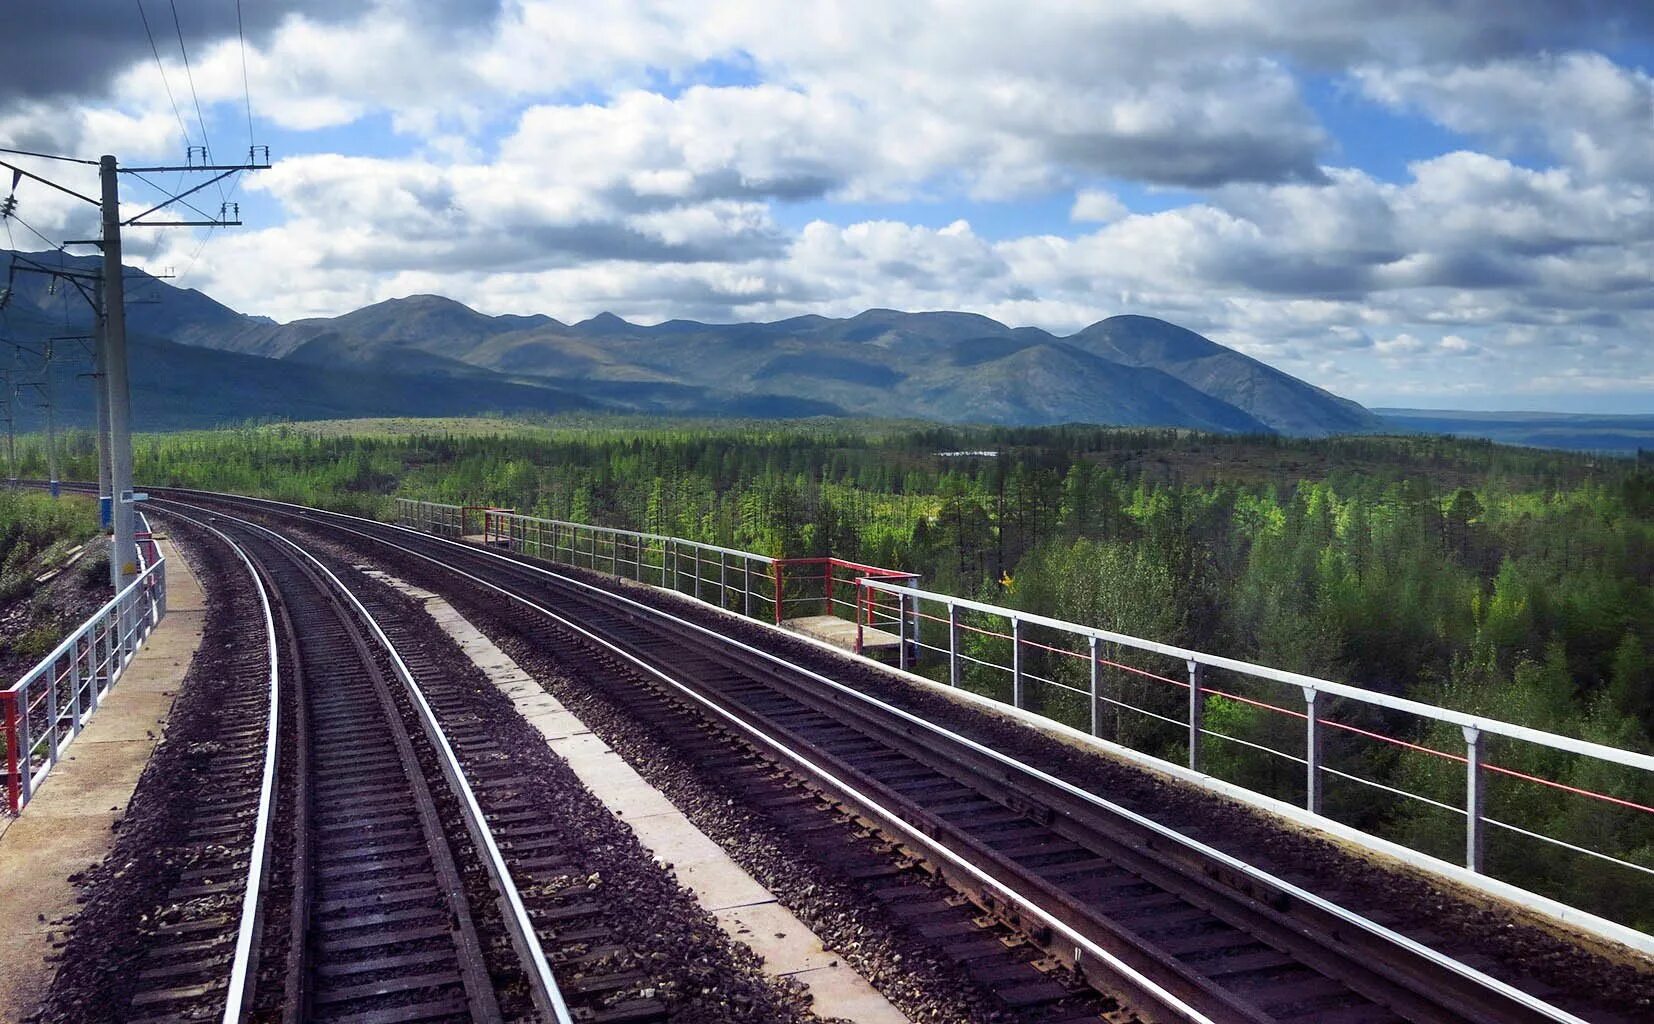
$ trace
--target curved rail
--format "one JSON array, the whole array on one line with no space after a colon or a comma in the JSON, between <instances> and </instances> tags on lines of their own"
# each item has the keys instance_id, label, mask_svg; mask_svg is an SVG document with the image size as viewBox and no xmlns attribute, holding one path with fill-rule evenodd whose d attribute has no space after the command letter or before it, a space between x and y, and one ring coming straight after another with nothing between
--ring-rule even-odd
<instances>
[{"instance_id":1,"label":"curved rail","mask_svg":"<svg viewBox=\"0 0 1654 1024\"><path fill-rule=\"evenodd\" d=\"M160 499L157 503L179 505L226 519L290 549L292 558L303 560L353 611L385 653L398 679L405 687L423 730L436 751L443 776L458 800L466 828L478 850L494 890L500 897L502 918L527 975L536 1007L546 1018L560 1024L573 1024L573 1019L557 985L526 908L457 757L446 738L426 697L381 625L346 584L308 550L274 530L223 512ZM240 1019L226 1006L225 1024ZM232 542L245 562L247 556ZM172 512L183 518L197 521L182 513ZM243 930L253 926L244 919Z\"/></svg>"},{"instance_id":2,"label":"curved rail","mask_svg":"<svg viewBox=\"0 0 1654 1024\"><path fill-rule=\"evenodd\" d=\"M279 652L273 612L266 584L244 549L225 533L193 517L178 513L179 518L217 536L246 568L257 596L264 623L269 670L267 685L268 713L259 800L229 977L222 1020L226 1024L237 1024L246 1012L250 989L247 982L254 964L266 859L275 804L275 785L279 737Z\"/></svg>"},{"instance_id":3,"label":"curved rail","mask_svg":"<svg viewBox=\"0 0 1654 1024\"><path fill-rule=\"evenodd\" d=\"M931 737L1108 814L1273 893L1285 895L1380 943L1441 977L1452 977L1518 1018L1582 1024L1578 1017L1299 887L1015 759L775 655L621 594L507 555L348 515L270 501L207 493L208 500L241 502L266 511L291 509L284 513L374 542L435 565L557 621L679 691L745 735L869 809L886 826L972 878L1071 943L1128 990L1181 1020L1212 1020L1189 1001L1170 992L1154 978L1134 968L1055 915L1036 898L952 850L903 819L902 814L789 744L713 701L689 684L542 604L434 556L388 539L386 534L499 562L624 609L627 615L672 622L675 629L697 635L806 678L843 699L869 707ZM378 535L345 525L345 521L374 528Z\"/></svg>"}]
</instances>

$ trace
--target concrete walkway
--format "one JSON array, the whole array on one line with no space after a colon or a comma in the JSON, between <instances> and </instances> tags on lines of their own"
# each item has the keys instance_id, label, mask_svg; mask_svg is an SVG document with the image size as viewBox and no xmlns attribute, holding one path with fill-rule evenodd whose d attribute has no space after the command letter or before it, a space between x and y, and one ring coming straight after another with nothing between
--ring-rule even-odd
<instances>
[{"instance_id":1,"label":"concrete walkway","mask_svg":"<svg viewBox=\"0 0 1654 1024\"><path fill-rule=\"evenodd\" d=\"M169 540L158 539L167 567L168 611L91 720L18 818L0 817L0 1021L19 1021L35 1009L56 971L48 956L67 931L66 920L76 912L76 888L67 878L103 860L114 844L113 823L122 816L152 751L160 739L176 693L201 642L206 602L198 582Z\"/></svg>"}]
</instances>

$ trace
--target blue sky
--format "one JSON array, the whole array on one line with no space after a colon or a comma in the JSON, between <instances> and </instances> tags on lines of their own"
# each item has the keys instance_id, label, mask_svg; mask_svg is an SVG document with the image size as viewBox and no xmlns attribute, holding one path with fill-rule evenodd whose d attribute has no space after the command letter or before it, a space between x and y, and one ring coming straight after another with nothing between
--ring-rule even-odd
<instances>
[{"instance_id":1,"label":"blue sky","mask_svg":"<svg viewBox=\"0 0 1654 1024\"><path fill-rule=\"evenodd\" d=\"M1654 412L1654 78L1654 14L1642 3L1516 0L1501 5L1295 0L1249 5L1200 0L1033 6L988 0L780 5L729 0L578 4L522 0L283 0L250 13L245 58L220 4L179 0L179 28L191 48L188 75L175 45L153 56L128 3L91 0L72 38L51 15L30 9L0 48L0 144L166 161L206 136L220 157L239 156L251 128L277 161L237 189L245 227L211 235L181 229L131 246L134 257L185 272L181 281L244 311L285 319L339 313L392 296L439 291L490 313L544 312L571 322L606 309L638 321L774 319L809 312L848 316L869 306L964 309L1065 334L1118 312L1163 316L1369 405ZM73 204L25 188L21 211L47 233L76 234Z\"/></svg>"}]
</instances>

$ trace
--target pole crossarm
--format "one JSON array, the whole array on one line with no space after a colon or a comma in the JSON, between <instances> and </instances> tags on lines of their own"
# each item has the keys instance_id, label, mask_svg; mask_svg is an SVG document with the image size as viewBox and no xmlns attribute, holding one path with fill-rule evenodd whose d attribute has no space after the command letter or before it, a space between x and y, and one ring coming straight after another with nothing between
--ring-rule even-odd
<instances>
[{"instance_id":1,"label":"pole crossarm","mask_svg":"<svg viewBox=\"0 0 1654 1024\"><path fill-rule=\"evenodd\" d=\"M220 173L183 192L172 196L160 203L131 218L121 222L122 226L135 226L143 224L142 218L182 200L186 197L218 182L243 169L239 167L227 169ZM158 222L149 226L168 226Z\"/></svg>"},{"instance_id":2,"label":"pole crossarm","mask_svg":"<svg viewBox=\"0 0 1654 1024\"><path fill-rule=\"evenodd\" d=\"M14 270L29 273L35 273L56 278L62 278L69 281L92 306L95 312L101 314L100 305L82 282L85 281L92 282L94 286L101 280L101 274L97 274L43 266L14 265ZM18 255L17 259L27 259Z\"/></svg>"},{"instance_id":3,"label":"pole crossarm","mask_svg":"<svg viewBox=\"0 0 1654 1024\"><path fill-rule=\"evenodd\" d=\"M101 275L94 273L68 270L35 265L24 264L16 267L19 272L34 273L73 280L77 279L91 281L99 280ZM27 258L19 255L16 259L23 260Z\"/></svg>"},{"instance_id":4,"label":"pole crossarm","mask_svg":"<svg viewBox=\"0 0 1654 1024\"><path fill-rule=\"evenodd\" d=\"M67 187L40 176L6 161L0 160L0 167L4 167L32 180L36 181L95 206L101 206L99 201Z\"/></svg>"},{"instance_id":5,"label":"pole crossarm","mask_svg":"<svg viewBox=\"0 0 1654 1024\"><path fill-rule=\"evenodd\" d=\"M217 227L240 226L244 223L239 220L204 220L200 221L126 221L123 226L172 227Z\"/></svg>"},{"instance_id":6,"label":"pole crossarm","mask_svg":"<svg viewBox=\"0 0 1654 1024\"><path fill-rule=\"evenodd\" d=\"M130 174L195 171L199 172L220 171L232 172L271 169L271 164L267 163L252 163L233 165L183 165L140 167L116 167L117 173L132 173Z\"/></svg>"}]
</instances>

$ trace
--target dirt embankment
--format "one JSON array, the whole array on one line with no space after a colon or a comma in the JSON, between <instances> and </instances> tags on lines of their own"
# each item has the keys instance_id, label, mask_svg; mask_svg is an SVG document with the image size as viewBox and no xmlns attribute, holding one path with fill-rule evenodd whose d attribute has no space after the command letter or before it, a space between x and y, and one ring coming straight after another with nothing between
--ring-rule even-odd
<instances>
[{"instance_id":1,"label":"dirt embankment","mask_svg":"<svg viewBox=\"0 0 1654 1024\"><path fill-rule=\"evenodd\" d=\"M84 544L62 542L37 552L15 549L6 556L0 572L0 686L6 686L50 652L66 635L97 611L113 595L109 580L107 539L98 537Z\"/></svg>"}]
</instances>

